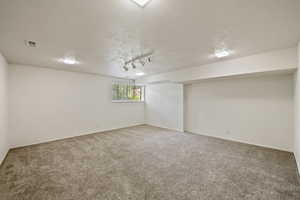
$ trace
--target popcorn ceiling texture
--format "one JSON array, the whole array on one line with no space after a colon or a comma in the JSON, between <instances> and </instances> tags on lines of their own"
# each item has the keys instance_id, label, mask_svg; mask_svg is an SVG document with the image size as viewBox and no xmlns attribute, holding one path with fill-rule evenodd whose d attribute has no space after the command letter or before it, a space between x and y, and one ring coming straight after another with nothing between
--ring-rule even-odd
<instances>
[{"instance_id":1,"label":"popcorn ceiling texture","mask_svg":"<svg viewBox=\"0 0 300 200\"><path fill-rule=\"evenodd\" d=\"M8 155L0 170L0 200L7 200L141 200L196 200L201 199L208 200L239 200L243 199L254 200L300 199L300 186L297 176L295 159L291 153L223 140L197 135L172 131L149 126L137 126L129 128L83 136L11 150Z\"/></svg>"}]
</instances>

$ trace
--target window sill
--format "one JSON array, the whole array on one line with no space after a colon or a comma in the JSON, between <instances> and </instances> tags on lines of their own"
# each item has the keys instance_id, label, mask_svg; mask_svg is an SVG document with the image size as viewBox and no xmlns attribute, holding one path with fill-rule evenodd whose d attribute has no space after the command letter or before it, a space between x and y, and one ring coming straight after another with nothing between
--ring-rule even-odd
<instances>
[{"instance_id":1,"label":"window sill","mask_svg":"<svg viewBox=\"0 0 300 200\"><path fill-rule=\"evenodd\" d=\"M144 101L140 101L130 100L112 100L112 103L144 103Z\"/></svg>"}]
</instances>

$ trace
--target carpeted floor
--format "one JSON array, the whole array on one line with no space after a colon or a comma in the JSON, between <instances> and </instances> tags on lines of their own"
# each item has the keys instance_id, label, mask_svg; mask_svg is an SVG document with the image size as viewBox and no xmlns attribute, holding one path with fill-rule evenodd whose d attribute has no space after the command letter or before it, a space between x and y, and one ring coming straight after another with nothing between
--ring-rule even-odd
<instances>
[{"instance_id":1,"label":"carpeted floor","mask_svg":"<svg viewBox=\"0 0 300 200\"><path fill-rule=\"evenodd\" d=\"M0 170L0 200L7 200L201 200L277 200L300 199L300 185L297 177L295 160L291 153L274 150L243 144L192 134L178 132L147 126L139 126L130 128L84 136L11 150Z\"/></svg>"}]
</instances>

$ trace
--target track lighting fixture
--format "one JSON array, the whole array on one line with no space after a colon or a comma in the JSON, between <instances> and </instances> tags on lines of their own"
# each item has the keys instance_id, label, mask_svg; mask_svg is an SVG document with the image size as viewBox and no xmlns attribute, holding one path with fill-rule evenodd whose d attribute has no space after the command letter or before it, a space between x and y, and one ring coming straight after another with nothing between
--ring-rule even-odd
<instances>
[{"instance_id":1,"label":"track lighting fixture","mask_svg":"<svg viewBox=\"0 0 300 200\"><path fill-rule=\"evenodd\" d=\"M144 66L147 64L145 63L150 63L152 60L151 56L153 55L153 52L148 52L150 53L147 53L134 57L133 58L129 60L124 62L124 66L123 67L124 71L129 71L129 69L137 69L136 61L137 62L138 62L142 65L140 66ZM129 64L129 68L128 66Z\"/></svg>"},{"instance_id":2,"label":"track lighting fixture","mask_svg":"<svg viewBox=\"0 0 300 200\"><path fill-rule=\"evenodd\" d=\"M133 69L136 69L136 66L134 62L132 62L131 65Z\"/></svg>"},{"instance_id":3,"label":"track lighting fixture","mask_svg":"<svg viewBox=\"0 0 300 200\"><path fill-rule=\"evenodd\" d=\"M143 67L145 64L145 63L141 58L139 61Z\"/></svg>"},{"instance_id":4,"label":"track lighting fixture","mask_svg":"<svg viewBox=\"0 0 300 200\"><path fill-rule=\"evenodd\" d=\"M128 72L127 71L129 70L127 66L123 66L124 71Z\"/></svg>"}]
</instances>

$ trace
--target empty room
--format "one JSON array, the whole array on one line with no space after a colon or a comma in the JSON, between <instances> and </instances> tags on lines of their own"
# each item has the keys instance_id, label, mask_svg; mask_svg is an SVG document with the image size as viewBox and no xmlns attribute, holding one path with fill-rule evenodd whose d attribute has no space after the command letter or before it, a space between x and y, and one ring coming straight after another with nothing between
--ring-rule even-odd
<instances>
[{"instance_id":1,"label":"empty room","mask_svg":"<svg viewBox=\"0 0 300 200\"><path fill-rule=\"evenodd\" d=\"M300 69L300 0L294 0L120 0L0 0L0 200L300 200Z\"/></svg>"}]
</instances>

